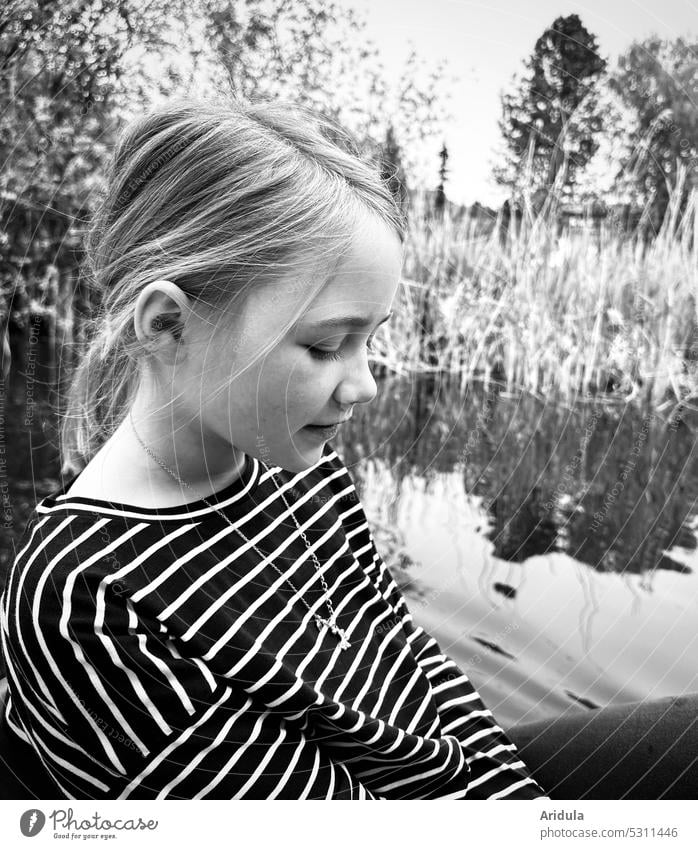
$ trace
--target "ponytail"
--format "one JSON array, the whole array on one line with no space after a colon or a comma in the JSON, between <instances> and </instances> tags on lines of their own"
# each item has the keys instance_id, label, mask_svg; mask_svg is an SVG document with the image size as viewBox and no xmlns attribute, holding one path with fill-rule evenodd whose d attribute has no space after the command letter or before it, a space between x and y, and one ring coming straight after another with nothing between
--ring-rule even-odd
<instances>
[{"instance_id":1,"label":"ponytail","mask_svg":"<svg viewBox=\"0 0 698 849\"><path fill-rule=\"evenodd\" d=\"M136 360L125 344L129 334L123 329L119 330L111 326L108 319L101 318L91 323L84 349L71 378L67 394L67 404L62 414L61 443L62 475L77 475L117 428L132 403L138 384L138 369Z\"/></svg>"}]
</instances>

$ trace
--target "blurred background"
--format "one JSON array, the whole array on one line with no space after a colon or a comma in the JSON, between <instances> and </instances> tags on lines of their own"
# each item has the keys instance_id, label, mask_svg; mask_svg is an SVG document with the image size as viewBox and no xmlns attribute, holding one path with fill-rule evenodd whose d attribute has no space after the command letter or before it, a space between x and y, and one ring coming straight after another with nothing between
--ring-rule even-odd
<instances>
[{"instance_id":1,"label":"blurred background","mask_svg":"<svg viewBox=\"0 0 698 849\"><path fill-rule=\"evenodd\" d=\"M64 384L84 342L84 324L103 294L81 269L83 235L101 191L111 146L124 122L150 105L178 94L231 91L248 99L281 97L308 103L343 121L381 172L408 217L406 256L395 319L377 333L373 363L379 394L335 440L365 505L379 550L403 588L414 616L466 670L503 726L605 705L698 690L698 556L697 552L698 298L698 42L691 3L668 0L652 11L634 2L512 2L256 0L6 0L0 11L0 339L3 347L0 381L0 589L36 502L60 483L57 430Z\"/></svg>"}]
</instances>

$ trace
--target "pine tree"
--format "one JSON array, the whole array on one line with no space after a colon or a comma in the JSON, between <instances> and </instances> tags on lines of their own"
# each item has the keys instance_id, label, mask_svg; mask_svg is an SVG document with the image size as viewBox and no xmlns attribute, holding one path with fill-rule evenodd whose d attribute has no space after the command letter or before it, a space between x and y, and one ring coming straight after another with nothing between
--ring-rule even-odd
<instances>
[{"instance_id":1,"label":"pine tree","mask_svg":"<svg viewBox=\"0 0 698 849\"><path fill-rule=\"evenodd\" d=\"M502 117L499 123L506 146L505 162L494 171L497 182L510 187L515 196L525 187L532 192L550 189L561 169L565 169L561 177L567 195L573 190L577 172L584 168L598 147L597 137L602 128L602 118L598 105L598 83L607 61L599 56L596 37L586 29L576 14L558 17L537 41L532 55L525 63L525 73L514 78L513 90L502 95ZM530 161L530 172L525 166Z\"/></svg>"},{"instance_id":2,"label":"pine tree","mask_svg":"<svg viewBox=\"0 0 698 849\"><path fill-rule=\"evenodd\" d=\"M618 65L610 75L609 86L629 112L619 123L615 136L616 147L625 152L616 178L617 188L623 190L633 189L640 206L650 205L649 226L657 232L665 216L671 195L679 189L681 209L685 209L691 189L698 186L698 116L690 91L696 86L698 41L680 38L669 42L654 36L639 42L634 42L618 60ZM679 171L682 167L684 171L683 183Z\"/></svg>"},{"instance_id":3,"label":"pine tree","mask_svg":"<svg viewBox=\"0 0 698 849\"><path fill-rule=\"evenodd\" d=\"M386 182L399 206L404 210L408 207L408 184L405 169L403 165L401 152L392 123L389 123L386 132L385 140L379 152L380 170L382 177Z\"/></svg>"},{"instance_id":4,"label":"pine tree","mask_svg":"<svg viewBox=\"0 0 698 849\"><path fill-rule=\"evenodd\" d=\"M445 141L439 154L441 163L439 170L439 177L440 181L437 187L434 202L434 206L435 212L438 217L442 217L446 202L445 185L448 172L447 163L449 155Z\"/></svg>"}]
</instances>

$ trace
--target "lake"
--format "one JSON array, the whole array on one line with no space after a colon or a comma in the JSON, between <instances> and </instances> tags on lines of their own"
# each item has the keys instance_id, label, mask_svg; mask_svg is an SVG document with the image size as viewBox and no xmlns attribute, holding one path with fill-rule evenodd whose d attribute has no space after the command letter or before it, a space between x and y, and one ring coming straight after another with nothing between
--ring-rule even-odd
<instances>
[{"instance_id":1,"label":"lake","mask_svg":"<svg viewBox=\"0 0 698 849\"><path fill-rule=\"evenodd\" d=\"M573 405L527 395L507 393L498 384L463 386L432 375L378 378L378 393L371 405L355 407L354 416L333 442L353 476L380 552L402 588L414 617L470 676L502 727L605 705L698 691L698 592L696 436L698 417L692 410L670 420L669 411L642 412L632 406L580 397ZM3 512L12 521L0 540L0 574L4 577L23 527L37 500L58 486L57 438L49 391L55 378L39 353L22 374L11 373L8 391L0 398Z\"/></svg>"},{"instance_id":2,"label":"lake","mask_svg":"<svg viewBox=\"0 0 698 849\"><path fill-rule=\"evenodd\" d=\"M461 388L434 377L383 380L374 403L356 412L336 445L354 477L382 557L394 570L414 617L466 671L503 727L605 705L698 691L698 600L696 412L671 421L656 412L643 413L628 406L582 398L569 407L527 395L509 395L498 386Z\"/></svg>"}]
</instances>

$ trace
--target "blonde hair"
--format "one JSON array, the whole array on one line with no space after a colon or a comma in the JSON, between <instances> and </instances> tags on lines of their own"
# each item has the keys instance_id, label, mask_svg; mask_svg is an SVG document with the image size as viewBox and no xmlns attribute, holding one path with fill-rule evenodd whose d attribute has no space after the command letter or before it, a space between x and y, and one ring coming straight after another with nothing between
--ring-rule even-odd
<instances>
[{"instance_id":1,"label":"blonde hair","mask_svg":"<svg viewBox=\"0 0 698 849\"><path fill-rule=\"evenodd\" d=\"M78 474L111 435L128 412L138 386L139 362L145 353L134 327L135 302L144 285L156 279L169 279L198 304L211 309L237 302L258 278L272 282L312 256L338 259L349 247L357 220L368 211L389 224L404 244L405 217L375 165L361 157L355 138L334 120L301 104L279 101L242 102L237 100L195 101L187 99L166 103L130 123L119 136L109 168L107 186L85 241L85 268L90 281L103 296L99 311L87 321L86 344L69 384L60 432L61 473ZM319 275L303 282L307 297L288 321L286 330L296 321L327 281Z\"/></svg>"}]
</instances>

